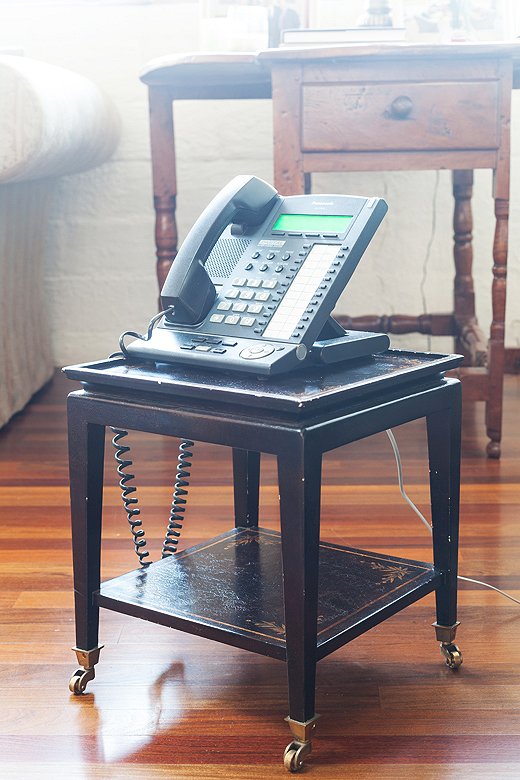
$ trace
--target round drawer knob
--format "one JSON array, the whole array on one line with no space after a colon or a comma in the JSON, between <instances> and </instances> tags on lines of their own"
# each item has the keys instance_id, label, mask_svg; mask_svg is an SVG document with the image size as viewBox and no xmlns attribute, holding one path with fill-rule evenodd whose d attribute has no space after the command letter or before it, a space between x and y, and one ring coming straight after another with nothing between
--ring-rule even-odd
<instances>
[{"instance_id":1,"label":"round drawer knob","mask_svg":"<svg viewBox=\"0 0 520 780\"><path fill-rule=\"evenodd\" d=\"M390 114L392 118L399 119L404 119L408 117L411 113L413 106L412 100L406 96L399 96L392 101L390 108Z\"/></svg>"}]
</instances>

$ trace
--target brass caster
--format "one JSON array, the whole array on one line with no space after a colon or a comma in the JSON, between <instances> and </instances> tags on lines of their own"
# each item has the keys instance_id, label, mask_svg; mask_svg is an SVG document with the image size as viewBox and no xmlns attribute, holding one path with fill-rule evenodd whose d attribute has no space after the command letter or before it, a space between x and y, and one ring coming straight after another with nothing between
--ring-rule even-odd
<instances>
[{"instance_id":1,"label":"brass caster","mask_svg":"<svg viewBox=\"0 0 520 780\"><path fill-rule=\"evenodd\" d=\"M78 669L72 676L69 682L69 691L75 695L80 695L84 693L87 685L95 676L94 667L89 669Z\"/></svg>"},{"instance_id":2,"label":"brass caster","mask_svg":"<svg viewBox=\"0 0 520 780\"><path fill-rule=\"evenodd\" d=\"M463 661L462 653L456 644L450 643L442 643L440 647L441 654L444 656L446 664L449 668L455 671L462 665Z\"/></svg>"},{"instance_id":3,"label":"brass caster","mask_svg":"<svg viewBox=\"0 0 520 780\"><path fill-rule=\"evenodd\" d=\"M311 753L311 741L306 742L292 741L286 748L284 752L284 767L290 772L294 773L300 771L303 767L305 758Z\"/></svg>"}]
</instances>

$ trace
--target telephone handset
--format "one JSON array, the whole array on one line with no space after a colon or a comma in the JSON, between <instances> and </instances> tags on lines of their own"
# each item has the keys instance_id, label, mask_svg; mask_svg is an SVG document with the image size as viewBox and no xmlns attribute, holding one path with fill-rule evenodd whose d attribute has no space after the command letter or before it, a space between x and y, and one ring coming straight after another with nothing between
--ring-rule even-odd
<instances>
[{"instance_id":1,"label":"telephone handset","mask_svg":"<svg viewBox=\"0 0 520 780\"><path fill-rule=\"evenodd\" d=\"M388 206L383 199L340 195L308 195L283 197L267 183L253 176L237 176L217 195L199 217L182 245L163 286L161 297L166 312L148 338L131 342L125 349L132 356L209 368L243 371L269 375L283 372L308 363L330 363L384 351L390 345L386 334L345 332L330 315L339 297L386 212Z\"/></svg>"}]
</instances>

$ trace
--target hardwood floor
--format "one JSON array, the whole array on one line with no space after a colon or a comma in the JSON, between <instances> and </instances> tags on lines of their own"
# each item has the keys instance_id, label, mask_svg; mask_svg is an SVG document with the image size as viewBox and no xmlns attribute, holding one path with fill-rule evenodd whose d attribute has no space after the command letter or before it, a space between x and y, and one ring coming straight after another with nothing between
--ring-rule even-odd
<instances>
[{"instance_id":1,"label":"hardwood floor","mask_svg":"<svg viewBox=\"0 0 520 780\"><path fill-rule=\"evenodd\" d=\"M1 535L0 740L2 778L70 778L271 779L288 777L280 758L289 741L284 663L102 610L101 639L105 646L86 696L73 697L66 686L77 661L69 648L74 644L66 439L65 396L75 386L60 376L0 433L0 497ZM431 625L434 619L433 596L426 597L320 662L318 668L317 709L322 715L304 775L331 780L347 778L395 780L446 778L520 778L520 607L495 593L461 582L459 643L465 663L457 674L444 667ZM481 404L467 404L464 410L460 571L467 576L483 579L520 597L520 377L506 376L503 459L486 460ZM327 454L324 464L323 539L419 560L431 560L429 533L399 496L391 447L384 434ZM199 542L231 527L231 454L224 448L197 443L183 545ZM168 514L177 441L134 433L133 452L149 546L158 555ZM103 578L110 578L137 566L119 495L112 459L107 457L104 523ZM409 494L423 509L428 507L428 478L423 421L396 429ZM262 461L261 526L277 528L278 500L274 459L267 456Z\"/></svg>"}]
</instances>

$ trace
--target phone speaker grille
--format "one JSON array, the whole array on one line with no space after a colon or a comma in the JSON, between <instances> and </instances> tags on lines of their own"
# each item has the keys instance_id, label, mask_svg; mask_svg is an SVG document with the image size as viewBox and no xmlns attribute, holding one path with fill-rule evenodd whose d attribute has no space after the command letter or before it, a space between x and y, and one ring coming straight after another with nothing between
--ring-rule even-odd
<instances>
[{"instance_id":1,"label":"phone speaker grille","mask_svg":"<svg viewBox=\"0 0 520 780\"><path fill-rule=\"evenodd\" d=\"M251 242L249 239L241 238L231 238L233 239L221 238L215 245L209 255L205 265L206 270L212 280L225 279L229 277L238 262Z\"/></svg>"}]
</instances>

